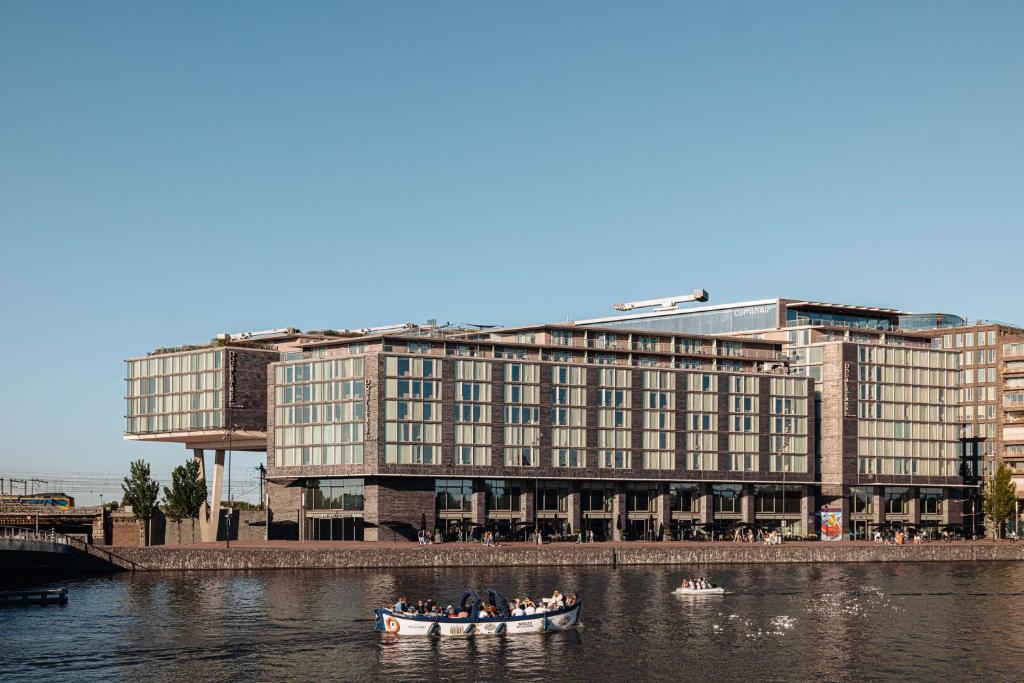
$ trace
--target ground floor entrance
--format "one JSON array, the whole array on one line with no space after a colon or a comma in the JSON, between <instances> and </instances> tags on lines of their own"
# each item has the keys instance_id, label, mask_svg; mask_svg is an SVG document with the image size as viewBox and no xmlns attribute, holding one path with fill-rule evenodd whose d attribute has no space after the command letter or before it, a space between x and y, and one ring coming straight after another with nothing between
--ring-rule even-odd
<instances>
[{"instance_id":1,"label":"ground floor entrance","mask_svg":"<svg viewBox=\"0 0 1024 683\"><path fill-rule=\"evenodd\" d=\"M363 517L308 517L306 521L306 540L313 541L361 541L364 537Z\"/></svg>"}]
</instances>

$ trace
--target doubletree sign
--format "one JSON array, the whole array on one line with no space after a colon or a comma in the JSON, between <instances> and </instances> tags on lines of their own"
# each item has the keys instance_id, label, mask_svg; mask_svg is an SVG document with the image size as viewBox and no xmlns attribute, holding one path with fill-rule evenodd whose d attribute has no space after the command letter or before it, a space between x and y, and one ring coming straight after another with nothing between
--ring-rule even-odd
<instances>
[{"instance_id":1,"label":"doubletree sign","mask_svg":"<svg viewBox=\"0 0 1024 683\"><path fill-rule=\"evenodd\" d=\"M236 373L237 355L235 351L228 350L228 362L227 366L228 372L228 408L244 408L244 406L236 403Z\"/></svg>"}]
</instances>

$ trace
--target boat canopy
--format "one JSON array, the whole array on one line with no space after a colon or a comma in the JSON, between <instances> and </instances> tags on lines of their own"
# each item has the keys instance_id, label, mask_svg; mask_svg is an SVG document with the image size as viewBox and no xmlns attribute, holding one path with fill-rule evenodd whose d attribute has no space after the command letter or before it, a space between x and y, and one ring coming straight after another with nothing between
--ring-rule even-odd
<instances>
[{"instance_id":1,"label":"boat canopy","mask_svg":"<svg viewBox=\"0 0 1024 683\"><path fill-rule=\"evenodd\" d=\"M510 611L507 599L500 593L490 588L479 592L472 590L467 590L463 592L458 602L460 611L465 611L474 617L479 614L480 609L482 605L491 605L495 607L499 615L505 617L510 616Z\"/></svg>"}]
</instances>

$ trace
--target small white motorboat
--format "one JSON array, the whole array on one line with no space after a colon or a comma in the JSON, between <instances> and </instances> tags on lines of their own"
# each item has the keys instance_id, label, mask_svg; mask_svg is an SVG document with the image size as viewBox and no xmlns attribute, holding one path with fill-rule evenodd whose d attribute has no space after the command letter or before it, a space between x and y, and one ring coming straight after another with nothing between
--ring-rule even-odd
<instances>
[{"instance_id":1,"label":"small white motorboat","mask_svg":"<svg viewBox=\"0 0 1024 683\"><path fill-rule=\"evenodd\" d=\"M681 588L676 588L673 592L674 594L691 596L712 595L723 595L726 591L721 587L716 586L703 589Z\"/></svg>"},{"instance_id":2,"label":"small white motorboat","mask_svg":"<svg viewBox=\"0 0 1024 683\"><path fill-rule=\"evenodd\" d=\"M401 635L430 636L459 636L539 633L569 629L577 625L582 601L554 610L533 615L511 616L507 601L501 594L490 589L479 594L474 591L466 591L458 603L458 612L469 615L478 615L482 604L488 604L495 607L496 616L483 618L476 616L452 617L414 614L381 608L375 610L375 631Z\"/></svg>"}]
</instances>

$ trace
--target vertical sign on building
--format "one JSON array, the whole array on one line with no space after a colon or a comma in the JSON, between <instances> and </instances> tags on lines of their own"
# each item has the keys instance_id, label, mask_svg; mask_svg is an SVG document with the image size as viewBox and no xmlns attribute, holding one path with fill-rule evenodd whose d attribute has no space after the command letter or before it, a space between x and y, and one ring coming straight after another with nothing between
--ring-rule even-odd
<instances>
[{"instance_id":1,"label":"vertical sign on building","mask_svg":"<svg viewBox=\"0 0 1024 683\"><path fill-rule=\"evenodd\" d=\"M229 408L243 408L236 401L236 372L237 356L235 351L229 349L228 354L228 402L227 404Z\"/></svg>"},{"instance_id":2,"label":"vertical sign on building","mask_svg":"<svg viewBox=\"0 0 1024 683\"><path fill-rule=\"evenodd\" d=\"M857 393L856 370L853 362L844 362L843 367L843 413L844 417L857 417Z\"/></svg>"},{"instance_id":3,"label":"vertical sign on building","mask_svg":"<svg viewBox=\"0 0 1024 683\"><path fill-rule=\"evenodd\" d=\"M374 421L370 414L369 408L373 389L373 384L371 379L364 379L364 419L365 423L364 430L364 439L367 441L377 441L377 436L376 432L372 427Z\"/></svg>"}]
</instances>

